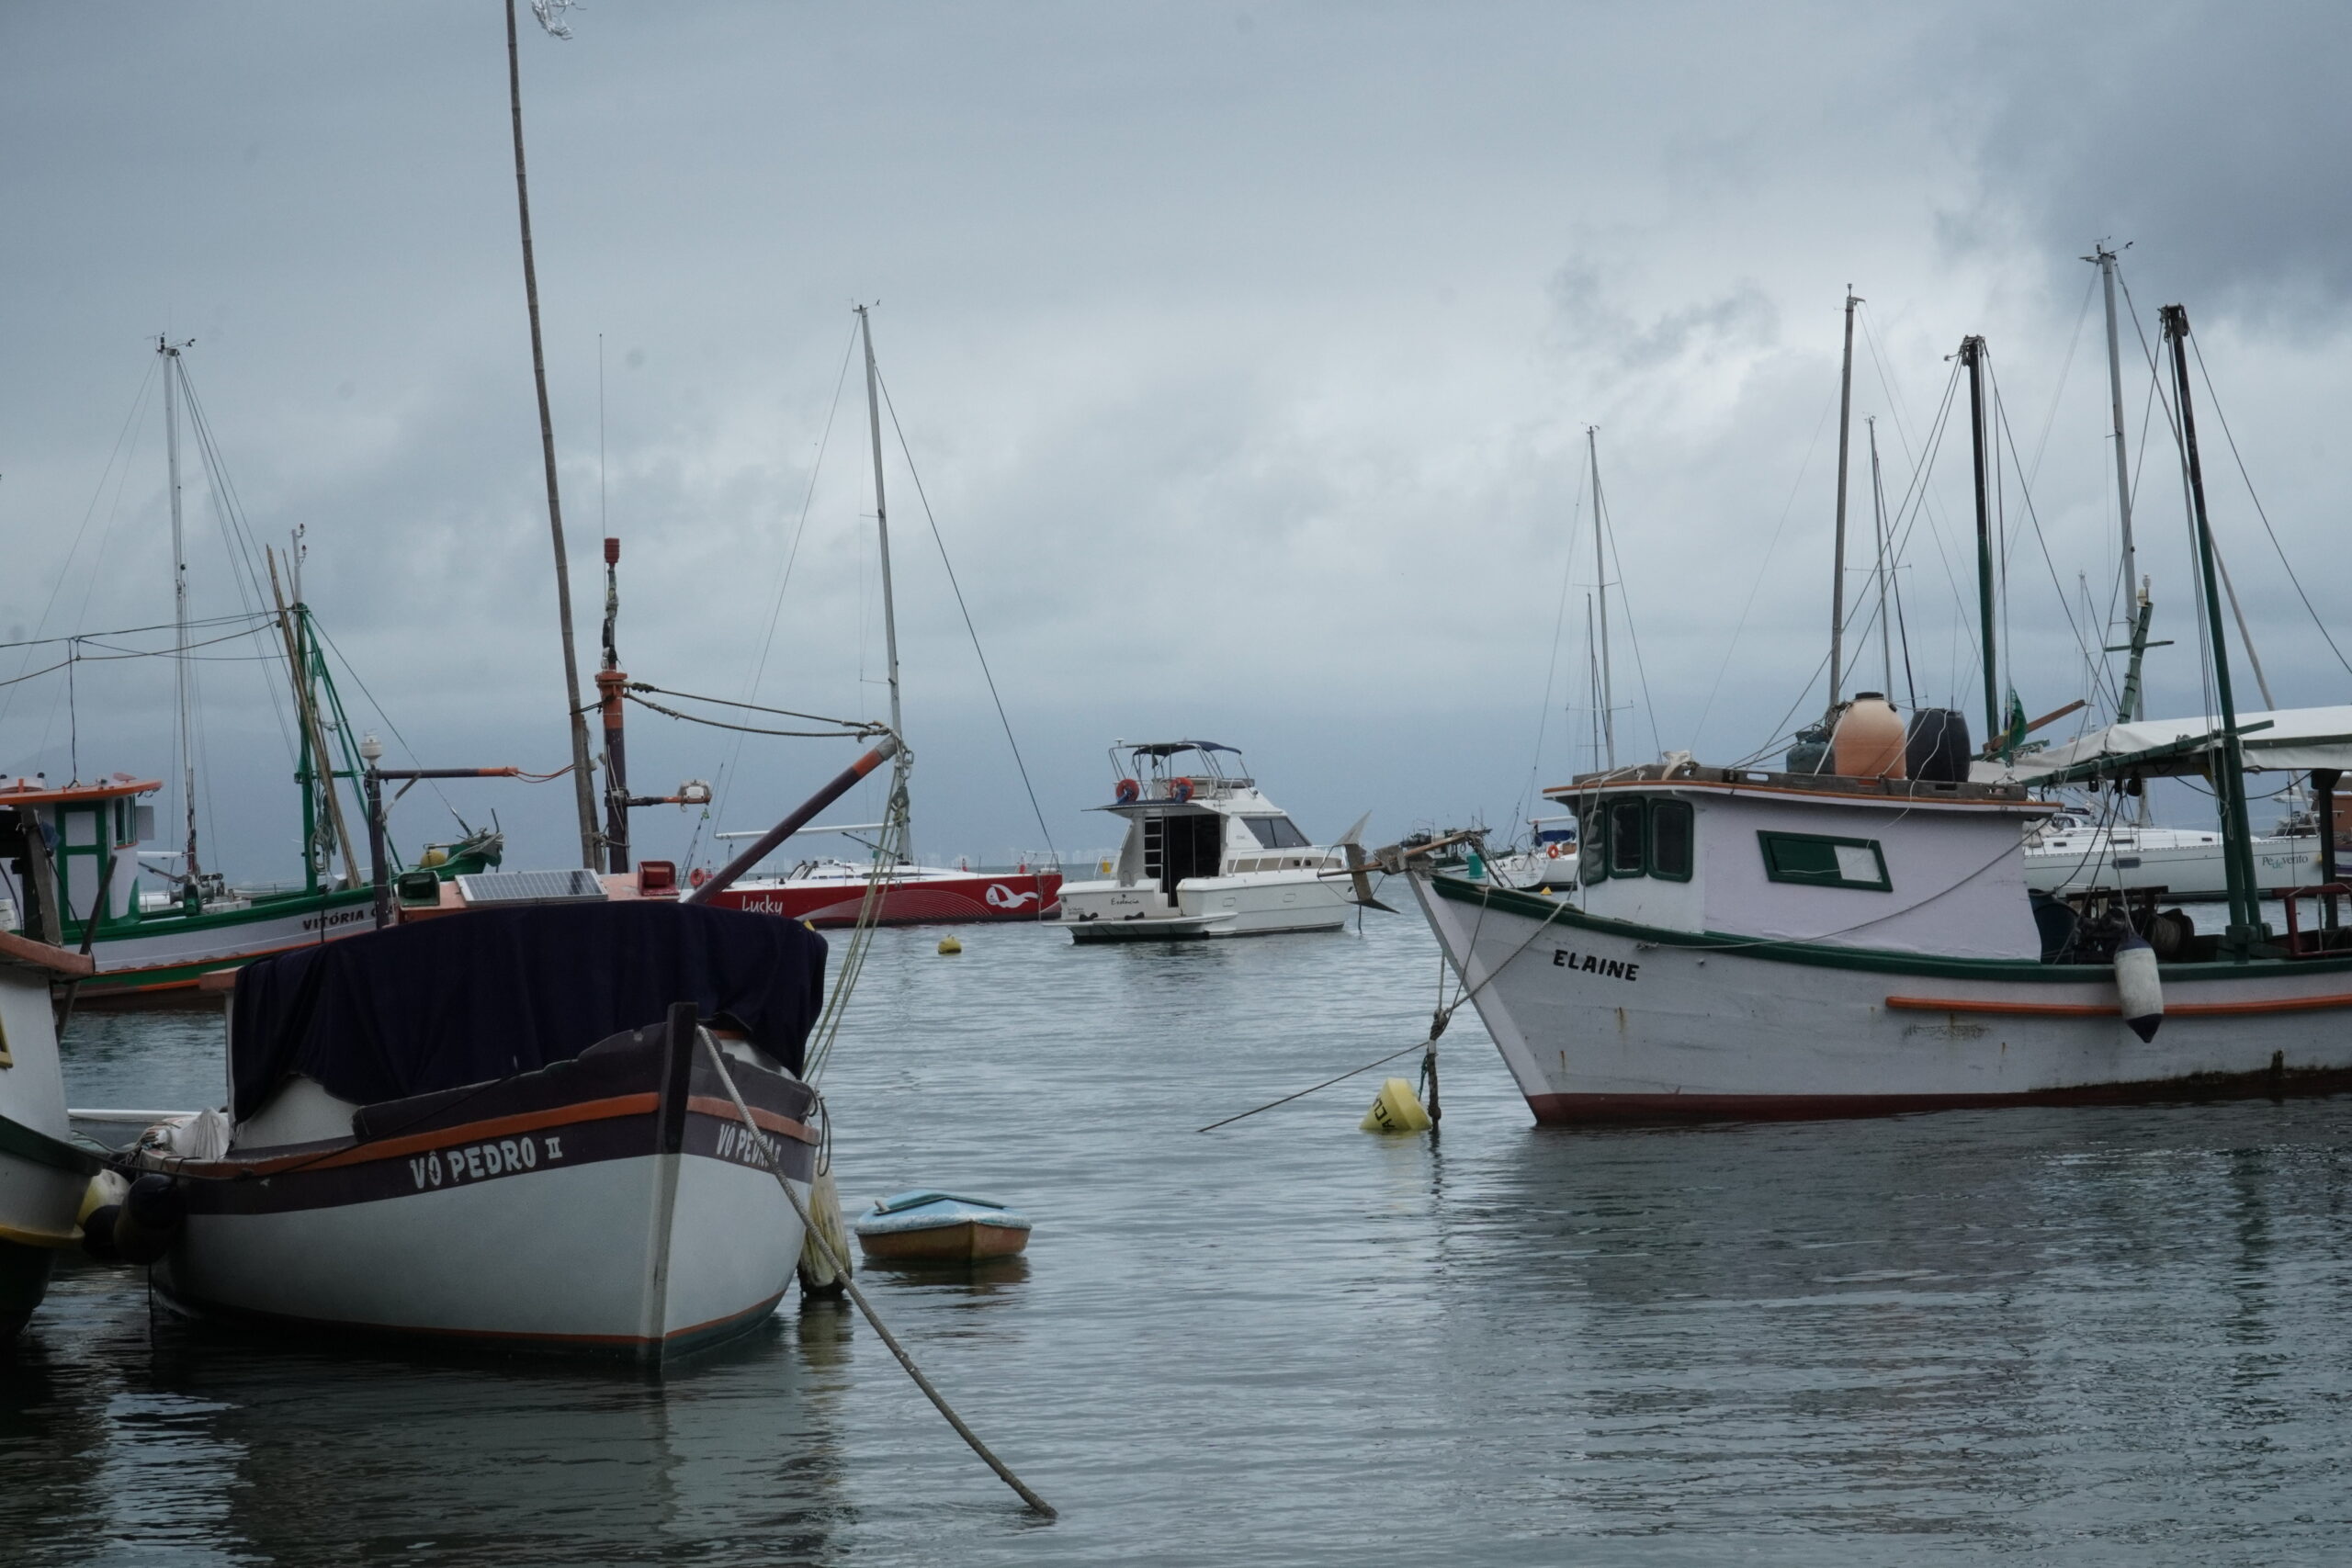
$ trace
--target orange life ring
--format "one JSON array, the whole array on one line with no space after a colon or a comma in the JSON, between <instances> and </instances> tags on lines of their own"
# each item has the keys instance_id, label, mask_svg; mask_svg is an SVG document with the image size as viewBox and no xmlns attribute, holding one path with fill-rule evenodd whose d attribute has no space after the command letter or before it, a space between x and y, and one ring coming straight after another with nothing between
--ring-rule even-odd
<instances>
[{"instance_id":1,"label":"orange life ring","mask_svg":"<svg viewBox=\"0 0 2352 1568\"><path fill-rule=\"evenodd\" d=\"M1141 791L1140 784L1136 779L1129 777L1119 779L1114 788L1114 799L1119 804L1132 804L1139 798Z\"/></svg>"},{"instance_id":2,"label":"orange life ring","mask_svg":"<svg viewBox=\"0 0 2352 1568\"><path fill-rule=\"evenodd\" d=\"M695 867L690 874L689 880L691 886L699 887L707 880L709 874L707 870L701 867Z\"/></svg>"},{"instance_id":3,"label":"orange life ring","mask_svg":"<svg viewBox=\"0 0 2352 1568\"><path fill-rule=\"evenodd\" d=\"M1170 797L1179 803L1187 802L1193 798L1195 787L1193 780L1189 777L1179 777L1170 783Z\"/></svg>"},{"instance_id":4,"label":"orange life ring","mask_svg":"<svg viewBox=\"0 0 2352 1568\"><path fill-rule=\"evenodd\" d=\"M1561 844L1556 840L1547 844L1545 852L1547 857L1555 860L1562 857L1562 851Z\"/></svg>"}]
</instances>

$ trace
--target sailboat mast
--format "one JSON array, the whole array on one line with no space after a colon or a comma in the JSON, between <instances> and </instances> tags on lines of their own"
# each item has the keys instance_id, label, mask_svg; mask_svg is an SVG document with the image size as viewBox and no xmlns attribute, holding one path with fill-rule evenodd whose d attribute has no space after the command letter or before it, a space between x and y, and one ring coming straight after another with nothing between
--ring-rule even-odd
<instances>
[{"instance_id":1,"label":"sailboat mast","mask_svg":"<svg viewBox=\"0 0 2352 1568\"><path fill-rule=\"evenodd\" d=\"M856 306L865 358L883 605L891 731L903 740L900 702L900 685L884 478L882 437L879 420L878 377L871 336L868 307Z\"/></svg>"},{"instance_id":2,"label":"sailboat mast","mask_svg":"<svg viewBox=\"0 0 2352 1568\"><path fill-rule=\"evenodd\" d=\"M585 713L580 695L569 583L568 558L562 522L549 399L547 383L528 202L514 0L506 0L505 16L518 214L549 522L553 544L560 629L571 747L575 800L583 866L594 872L599 864L599 841Z\"/></svg>"},{"instance_id":3,"label":"sailboat mast","mask_svg":"<svg viewBox=\"0 0 2352 1568\"><path fill-rule=\"evenodd\" d=\"M2139 585L2132 514L2132 499L2120 355L2120 339L2116 297L2117 254L2101 244L2096 246L2093 259L2100 270L2104 296L2110 389L2110 407L2117 479L2122 578L2127 603L2137 593ZM2135 710L2118 714L2120 722L2130 722L2140 716Z\"/></svg>"},{"instance_id":4,"label":"sailboat mast","mask_svg":"<svg viewBox=\"0 0 2352 1568\"><path fill-rule=\"evenodd\" d=\"M164 357L164 402L166 428L167 483L175 584L175 678L186 830L184 897L193 908L200 895L188 656L187 569L184 543L183 499L179 453L178 377L181 345L159 337L158 351Z\"/></svg>"},{"instance_id":5,"label":"sailboat mast","mask_svg":"<svg viewBox=\"0 0 2352 1568\"><path fill-rule=\"evenodd\" d=\"M1835 709L1841 698L1843 673L1844 577L1845 573L1854 311L1859 300L1849 285L1844 306L1844 333L1839 413L1840 426L1836 495L1832 619L1828 687L1829 708Z\"/></svg>"},{"instance_id":6,"label":"sailboat mast","mask_svg":"<svg viewBox=\"0 0 2352 1568\"><path fill-rule=\"evenodd\" d=\"M1597 426L1588 426L1587 432L1595 510L1596 593L1598 609L1597 645L1600 694L1600 728L1605 769L1616 768L1613 736L1613 695L1606 607L1607 573L1604 548L1604 513L1597 455Z\"/></svg>"},{"instance_id":7,"label":"sailboat mast","mask_svg":"<svg viewBox=\"0 0 2352 1568\"><path fill-rule=\"evenodd\" d=\"M2188 326L2184 307L2177 304L2161 307L2163 334L2170 341L2183 454L2192 504L2192 520L2203 589L2222 737L2212 769L2212 781L2221 812L2230 919L2226 942L2242 956L2262 935L2245 795L2243 745L2238 732L2213 547L2194 422L2187 360Z\"/></svg>"},{"instance_id":8,"label":"sailboat mast","mask_svg":"<svg viewBox=\"0 0 2352 1568\"><path fill-rule=\"evenodd\" d=\"M1888 611L1888 599L1892 563L1888 557L1888 542L1883 504L1883 483L1879 455L1875 441L1875 416L1866 420L1873 496L1874 536L1877 564L1876 573L1877 612L1882 641L1883 690L1891 700L1894 689L1892 679L1892 632Z\"/></svg>"},{"instance_id":9,"label":"sailboat mast","mask_svg":"<svg viewBox=\"0 0 2352 1568\"><path fill-rule=\"evenodd\" d=\"M1990 750L2002 730L1996 680L1996 651L1995 642L1994 563L1990 529L1985 412L1984 406L1982 367L1985 342L1980 335L1968 335L1963 340L1959 353L1968 374L1970 389L1974 506L1978 562L1980 624L1985 721L1985 745Z\"/></svg>"}]
</instances>

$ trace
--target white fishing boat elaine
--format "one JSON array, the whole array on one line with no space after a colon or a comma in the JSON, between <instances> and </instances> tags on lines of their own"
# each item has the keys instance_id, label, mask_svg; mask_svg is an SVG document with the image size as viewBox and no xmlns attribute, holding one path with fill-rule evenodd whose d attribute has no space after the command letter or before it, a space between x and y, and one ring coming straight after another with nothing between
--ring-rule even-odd
<instances>
[{"instance_id":1,"label":"white fishing boat elaine","mask_svg":"<svg viewBox=\"0 0 2352 1568\"><path fill-rule=\"evenodd\" d=\"M2340 925L2332 817L2335 784L2352 761L2352 712L2235 713L2188 389L2185 313L2165 308L2206 615L2200 630L2221 710L2211 718L2115 724L2064 749L2024 754L2013 739L1970 769L1957 714L1924 709L1908 730L1876 693L1838 705L1826 768L1785 773L1699 766L1683 757L1590 774L1545 794L1582 816L1579 894L1548 898L1441 870L1402 845L1380 852L1383 869L1405 872L1444 953L1540 1121L1567 1122L1854 1114L1957 1107L2335 1090L2352 1087L2352 932ZM2088 784L2139 796L2148 777L2201 774L2215 791L2230 903L2226 929L2204 934L2120 897L2079 909L2029 895L2023 829L2058 809L2028 788ZM2248 770L2308 773L2319 809L2320 883L2290 896L2285 933L2264 923L2245 810ZM1982 649L1988 727L1998 724L1987 483L1977 470ZM1979 453L1984 450L1980 338L1962 344Z\"/></svg>"},{"instance_id":2,"label":"white fishing boat elaine","mask_svg":"<svg viewBox=\"0 0 2352 1568\"><path fill-rule=\"evenodd\" d=\"M1243 771L1238 749L1207 741L1183 740L1114 746L1114 799L1100 809L1123 818L1128 826L1113 876L1062 885L1062 920L1078 942L1193 939L1340 929L1357 898L1349 883L1347 853L1362 823L1331 846L1316 846ZM1133 772L1122 772L1120 752L1126 751Z\"/></svg>"},{"instance_id":3,"label":"white fishing boat elaine","mask_svg":"<svg viewBox=\"0 0 2352 1568\"><path fill-rule=\"evenodd\" d=\"M225 1151L177 1131L140 1163L172 1178L186 1219L152 1278L159 1301L194 1317L659 1359L754 1327L791 1281L803 1242L802 1222L771 1169L776 1159L805 1201L815 1150L815 1093L797 1073L820 1000L824 940L798 924L668 900L591 897L580 902L470 909L256 962L237 976L230 1046L233 1095ZM755 1137L733 1102L739 1091L760 1132ZM554 874L467 879L486 886Z\"/></svg>"}]
</instances>

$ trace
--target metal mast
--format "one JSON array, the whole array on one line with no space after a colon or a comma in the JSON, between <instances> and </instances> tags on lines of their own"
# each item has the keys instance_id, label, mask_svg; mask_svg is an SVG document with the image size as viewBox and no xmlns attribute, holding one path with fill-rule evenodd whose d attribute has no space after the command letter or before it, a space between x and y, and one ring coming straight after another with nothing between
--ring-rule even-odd
<instances>
[{"instance_id":1,"label":"metal mast","mask_svg":"<svg viewBox=\"0 0 2352 1568\"><path fill-rule=\"evenodd\" d=\"M183 900L191 909L201 907L188 657L187 570L184 543L183 503L179 457L179 424L177 403L180 352L194 341L177 344L159 336L157 352L164 356L164 401L166 427L167 482L175 583L175 677L186 824Z\"/></svg>"},{"instance_id":2,"label":"metal mast","mask_svg":"<svg viewBox=\"0 0 2352 1568\"><path fill-rule=\"evenodd\" d=\"M1843 673L1842 643L1845 570L1854 310L1859 301L1849 285L1844 306L1844 334L1839 414L1840 427L1836 497L1832 621L1828 682L1828 706L1834 710L1841 699Z\"/></svg>"},{"instance_id":3,"label":"metal mast","mask_svg":"<svg viewBox=\"0 0 2352 1568\"><path fill-rule=\"evenodd\" d=\"M521 243L550 527L553 544L560 626L582 865L594 872L599 864L599 843L586 720L578 681L568 568L544 356L527 196L514 2L506 0L506 36L510 72L510 95Z\"/></svg>"},{"instance_id":4,"label":"metal mast","mask_svg":"<svg viewBox=\"0 0 2352 1568\"><path fill-rule=\"evenodd\" d=\"M1985 744L1989 755L2002 729L1996 680L1996 651L1995 642L1994 564L1990 528L1985 418L1982 378L1984 340L1977 334L1964 337L1959 354L1968 373L1971 399L1973 464L1978 570L1984 695L1986 722Z\"/></svg>"},{"instance_id":5,"label":"metal mast","mask_svg":"<svg viewBox=\"0 0 2352 1568\"><path fill-rule=\"evenodd\" d=\"M1866 420L1872 483L1876 570L1877 611L1881 633L1883 694L1892 701L1892 638L1888 605L1892 564L1888 558L1889 544L1886 530L1880 459L1875 442L1875 416Z\"/></svg>"},{"instance_id":6,"label":"metal mast","mask_svg":"<svg viewBox=\"0 0 2352 1568\"><path fill-rule=\"evenodd\" d=\"M2171 347L2182 449L2192 505L2192 520L2203 589L2222 734L2211 771L2221 815L2230 917L2225 943L2242 958L2262 935L2245 791L2243 745L2238 732L2211 534L2192 411L2187 357L2189 329L2184 308L2177 304L2160 308L2161 328Z\"/></svg>"},{"instance_id":7,"label":"metal mast","mask_svg":"<svg viewBox=\"0 0 2352 1568\"><path fill-rule=\"evenodd\" d=\"M2117 477L2122 579L2127 604L2134 597L2139 586L2132 515L2132 494L2129 474L2128 447L2120 364L2120 341L2116 299L2116 272L2118 254L2098 243L2091 259L2099 268L2104 295L2110 389L2110 408ZM2119 722L2130 722L2139 716L2133 710L2118 714Z\"/></svg>"},{"instance_id":8,"label":"metal mast","mask_svg":"<svg viewBox=\"0 0 2352 1568\"><path fill-rule=\"evenodd\" d=\"M855 306L865 359L885 632L890 730L893 739L899 743L894 759L889 815L904 807L910 758L904 745L899 657L887 516L877 367L873 347L868 306ZM912 860L910 820L898 850L901 861ZM889 843L887 829L880 843Z\"/></svg>"},{"instance_id":9,"label":"metal mast","mask_svg":"<svg viewBox=\"0 0 2352 1568\"><path fill-rule=\"evenodd\" d=\"M1613 771L1616 766L1613 738L1613 697L1606 609L1606 569L1604 548L1604 513L1597 455L1597 426L1588 426L1587 432L1595 507L1596 592L1598 606L1598 660L1600 686L1600 728L1605 769Z\"/></svg>"}]
</instances>

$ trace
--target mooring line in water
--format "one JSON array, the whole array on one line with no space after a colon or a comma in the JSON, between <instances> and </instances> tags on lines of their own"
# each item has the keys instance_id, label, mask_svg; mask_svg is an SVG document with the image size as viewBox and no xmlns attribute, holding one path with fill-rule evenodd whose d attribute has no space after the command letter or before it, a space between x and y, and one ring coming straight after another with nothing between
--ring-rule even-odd
<instances>
[{"instance_id":1,"label":"mooring line in water","mask_svg":"<svg viewBox=\"0 0 2352 1568\"><path fill-rule=\"evenodd\" d=\"M760 1129L736 1085L715 1040L706 1031L701 1038L709 1049L718 1073L754 1144L771 1156L769 1168L804 1225L804 1234L816 1238L832 1262L847 1293L916 1384L972 1450L1034 1511L1049 1519L1057 1517L1057 1511L1011 1471L959 1416L888 1328L854 1280L845 1258L814 1222L799 1195L792 1190L766 1134Z\"/></svg>"},{"instance_id":2,"label":"mooring line in water","mask_svg":"<svg viewBox=\"0 0 2352 1568\"><path fill-rule=\"evenodd\" d=\"M1201 1133L1211 1131L1304 1097L1386 1064L1413 1052L1422 1050L1434 1042L1443 1026L1440 1022L1428 1038L1317 1084L1197 1129Z\"/></svg>"}]
</instances>

